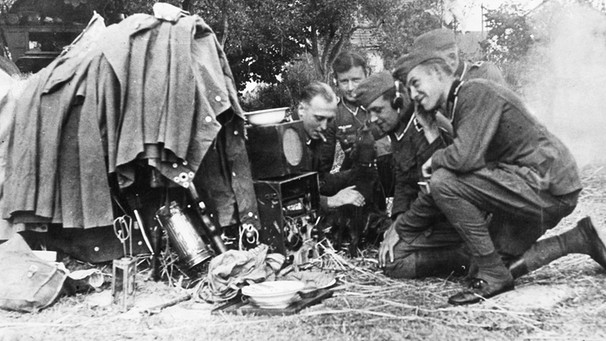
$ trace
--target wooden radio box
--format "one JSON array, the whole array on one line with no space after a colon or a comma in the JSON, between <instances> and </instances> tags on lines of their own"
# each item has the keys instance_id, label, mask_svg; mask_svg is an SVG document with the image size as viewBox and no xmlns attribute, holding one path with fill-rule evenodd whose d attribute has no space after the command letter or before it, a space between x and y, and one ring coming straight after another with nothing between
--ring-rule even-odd
<instances>
[{"instance_id":1,"label":"wooden radio box","mask_svg":"<svg viewBox=\"0 0 606 341\"><path fill-rule=\"evenodd\" d=\"M246 131L247 135L246 145L253 179L263 179L281 177L294 174L300 174L310 169L310 159L308 149L306 145L306 135L304 130L302 121L298 120L289 122L272 125L262 126L249 126Z\"/></svg>"}]
</instances>

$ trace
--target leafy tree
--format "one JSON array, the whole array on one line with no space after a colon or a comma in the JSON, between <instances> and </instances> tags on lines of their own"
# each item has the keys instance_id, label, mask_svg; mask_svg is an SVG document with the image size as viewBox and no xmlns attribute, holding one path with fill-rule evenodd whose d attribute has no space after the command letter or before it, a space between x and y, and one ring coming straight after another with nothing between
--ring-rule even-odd
<instances>
[{"instance_id":1,"label":"leafy tree","mask_svg":"<svg viewBox=\"0 0 606 341\"><path fill-rule=\"evenodd\" d=\"M249 80L271 84L280 82L277 76L283 73L299 57L298 63L309 62L316 79L328 81L331 63L342 49L349 48L352 35L361 28L373 28L380 48L379 52L389 61L406 52L414 36L431 28L439 27L441 23L436 14L442 0L236 0L162 0L199 15L213 28L226 53L240 90ZM127 15L138 13L151 13L153 4L158 0L102 0L103 8L97 10L102 14L123 13Z\"/></svg>"},{"instance_id":2,"label":"leafy tree","mask_svg":"<svg viewBox=\"0 0 606 341\"><path fill-rule=\"evenodd\" d=\"M490 29L486 39L481 42L481 46L488 58L492 61L502 65L518 60L525 55L534 42L532 35L532 30L528 22L524 12L517 4L501 5L497 10L487 10L485 15L486 19L486 24Z\"/></svg>"},{"instance_id":3,"label":"leafy tree","mask_svg":"<svg viewBox=\"0 0 606 341\"><path fill-rule=\"evenodd\" d=\"M372 19L379 24L379 29L376 34L378 40L379 52L384 58L386 67L390 68L393 61L402 55L408 53L415 37L429 30L439 28L443 26L450 27L453 26L443 23L439 15L436 14L437 10L442 3L442 0L417 0L411 1L389 0L380 5L376 4L367 9Z\"/></svg>"},{"instance_id":4,"label":"leafy tree","mask_svg":"<svg viewBox=\"0 0 606 341\"><path fill-rule=\"evenodd\" d=\"M489 29L486 39L479 43L487 59L498 65L502 70L507 81L514 89L519 89L522 85L520 76L524 71L525 58L529 50L535 43L535 38L533 35L533 28L529 22L525 12L518 5L512 4L505 4L494 10L488 10L485 14L486 24Z\"/></svg>"},{"instance_id":5,"label":"leafy tree","mask_svg":"<svg viewBox=\"0 0 606 341\"><path fill-rule=\"evenodd\" d=\"M200 14L215 30L232 64L232 70L241 87L246 81L251 80L273 83L278 81L275 76L281 74L294 59L306 56L298 62L305 61L311 63L317 79L327 81L329 77L330 67L337 54L344 48L351 48L350 43L351 38L356 31L363 28L373 28L377 39L377 44L381 47L379 51L386 59L390 60L406 52L414 37L427 30L441 26L441 22L434 9L441 4L441 0L273 0L225 0L216 2L208 1L197 1L195 12Z\"/></svg>"}]
</instances>

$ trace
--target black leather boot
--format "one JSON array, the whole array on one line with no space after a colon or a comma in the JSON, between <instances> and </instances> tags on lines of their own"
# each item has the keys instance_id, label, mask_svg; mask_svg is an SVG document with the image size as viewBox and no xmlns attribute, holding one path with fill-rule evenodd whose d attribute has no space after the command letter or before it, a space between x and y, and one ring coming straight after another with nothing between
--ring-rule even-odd
<instances>
[{"instance_id":1,"label":"black leather boot","mask_svg":"<svg viewBox=\"0 0 606 341\"><path fill-rule=\"evenodd\" d=\"M449 275L461 276L465 275L469 269L471 261L471 257L468 251L462 247L457 247L459 248L435 250L426 250L417 252L416 267L416 277L419 278L433 276L451 276Z\"/></svg>"},{"instance_id":2,"label":"black leather boot","mask_svg":"<svg viewBox=\"0 0 606 341\"><path fill-rule=\"evenodd\" d=\"M448 301L450 304L457 305L472 304L510 290L514 290L514 280L509 271L504 265L497 251L485 256L473 257L478 266L478 271L477 278L472 279L468 289L450 297Z\"/></svg>"},{"instance_id":3,"label":"black leather boot","mask_svg":"<svg viewBox=\"0 0 606 341\"><path fill-rule=\"evenodd\" d=\"M394 262L387 265L384 270L386 275L393 278L420 278L434 276L447 276L454 275L459 276L463 275L468 271L471 258L469 254L464 248L445 249L423 250L414 252L400 259L396 258Z\"/></svg>"},{"instance_id":4,"label":"black leather boot","mask_svg":"<svg viewBox=\"0 0 606 341\"><path fill-rule=\"evenodd\" d=\"M579 253L588 255L606 269L606 230L594 227L589 217L585 217L578 222L576 227L561 234L538 241L518 259L513 262L509 265L509 270L514 278L518 278L543 266L548 264L554 260L571 253Z\"/></svg>"}]
</instances>

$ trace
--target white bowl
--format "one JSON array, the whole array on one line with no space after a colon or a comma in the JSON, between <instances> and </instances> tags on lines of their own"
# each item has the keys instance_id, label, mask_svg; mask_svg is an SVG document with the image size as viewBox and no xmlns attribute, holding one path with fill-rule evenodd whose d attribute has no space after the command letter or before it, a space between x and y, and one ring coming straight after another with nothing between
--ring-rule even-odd
<instances>
[{"instance_id":1,"label":"white bowl","mask_svg":"<svg viewBox=\"0 0 606 341\"><path fill-rule=\"evenodd\" d=\"M261 308L265 308L280 309L285 308L295 301L299 299L298 294L305 286L305 283L300 281L270 281L250 285L242 288L242 294L250 298L251 303Z\"/></svg>"},{"instance_id":2,"label":"white bowl","mask_svg":"<svg viewBox=\"0 0 606 341\"><path fill-rule=\"evenodd\" d=\"M275 108L256 111L245 113L247 120L253 125L268 125L275 124L279 123L285 119L286 113L288 107L282 107L278 108Z\"/></svg>"}]
</instances>

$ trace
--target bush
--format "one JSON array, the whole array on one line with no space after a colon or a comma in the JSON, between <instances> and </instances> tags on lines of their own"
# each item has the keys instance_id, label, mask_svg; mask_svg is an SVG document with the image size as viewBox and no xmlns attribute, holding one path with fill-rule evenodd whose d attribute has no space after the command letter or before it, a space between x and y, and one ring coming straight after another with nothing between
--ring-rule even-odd
<instances>
[{"instance_id":1,"label":"bush","mask_svg":"<svg viewBox=\"0 0 606 341\"><path fill-rule=\"evenodd\" d=\"M244 95L241 99L241 104L244 110L249 111L266 109L286 106L293 107L297 105L300 99L300 95L304 87L313 81L322 79L318 75L309 56L304 55L297 58L285 66L282 74L278 77L279 81L274 84L260 84L252 91Z\"/></svg>"}]
</instances>

